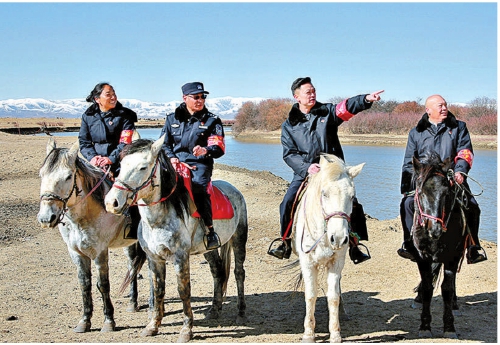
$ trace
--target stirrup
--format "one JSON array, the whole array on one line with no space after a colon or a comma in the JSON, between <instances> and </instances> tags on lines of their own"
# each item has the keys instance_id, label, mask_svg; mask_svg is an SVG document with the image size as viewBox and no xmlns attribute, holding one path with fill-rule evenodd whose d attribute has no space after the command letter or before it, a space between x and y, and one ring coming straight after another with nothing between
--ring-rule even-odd
<instances>
[{"instance_id":1,"label":"stirrup","mask_svg":"<svg viewBox=\"0 0 500 345\"><path fill-rule=\"evenodd\" d=\"M358 264L368 260L372 258L371 257L368 247L363 244L359 242L354 247L350 248L349 249L349 253L351 258L351 250L354 248L361 246L365 248L367 252L367 254L365 254L360 250L361 253L365 255L367 255L367 257L360 261L353 261L354 264ZM359 248L358 249L359 251Z\"/></svg>"},{"instance_id":2,"label":"stirrup","mask_svg":"<svg viewBox=\"0 0 500 345\"><path fill-rule=\"evenodd\" d=\"M217 233L213 230L212 229L212 233L204 234L203 239L205 247L208 250L213 250L218 248L221 247L221 242L219 237ZM217 243L216 244L212 244L209 248L208 239L208 235L214 235Z\"/></svg>"},{"instance_id":3,"label":"stirrup","mask_svg":"<svg viewBox=\"0 0 500 345\"><path fill-rule=\"evenodd\" d=\"M268 249L267 254L272 255L271 252L273 245L276 242L281 242L281 244L285 244L285 246L287 246L286 241L284 241L282 237L279 237L272 241Z\"/></svg>"},{"instance_id":4,"label":"stirrup","mask_svg":"<svg viewBox=\"0 0 500 345\"><path fill-rule=\"evenodd\" d=\"M485 250L481 246L477 245L472 245L467 248L467 253L466 255L468 264L473 264L488 260L487 259L487 256ZM472 259L470 251L472 250L476 250L478 255L474 261Z\"/></svg>"}]
</instances>

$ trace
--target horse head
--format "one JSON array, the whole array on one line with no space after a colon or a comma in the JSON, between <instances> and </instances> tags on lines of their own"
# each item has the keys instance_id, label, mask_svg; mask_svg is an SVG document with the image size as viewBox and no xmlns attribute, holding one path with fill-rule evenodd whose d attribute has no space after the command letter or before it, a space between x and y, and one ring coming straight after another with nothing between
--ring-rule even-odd
<instances>
[{"instance_id":1,"label":"horse head","mask_svg":"<svg viewBox=\"0 0 500 345\"><path fill-rule=\"evenodd\" d=\"M339 249L347 244L349 240L350 222L350 215L352 211L352 206L355 195L355 188L353 180L361 171L365 163L354 166L346 166L344 161L333 155L322 154L320 157L320 171L316 174L310 176L309 184L307 188L312 188L311 201L306 204L306 213L311 215L317 219L316 224L323 223L328 240L333 249Z\"/></svg>"},{"instance_id":2,"label":"horse head","mask_svg":"<svg viewBox=\"0 0 500 345\"><path fill-rule=\"evenodd\" d=\"M154 142L144 139L139 139L124 147L120 155L120 171L111 189L106 196L105 200L106 210L111 213L117 214L121 214L130 206L140 199L147 200L151 199L155 193L160 192L155 189L157 185L157 175L161 172L157 170L164 168L159 161L159 157L164 138L163 136Z\"/></svg>"},{"instance_id":3,"label":"horse head","mask_svg":"<svg viewBox=\"0 0 500 345\"><path fill-rule=\"evenodd\" d=\"M46 147L47 155L39 171L41 180L40 195L40 209L37 218L42 228L54 227L61 222L68 201L75 192L76 188L76 161L78 156L79 146L77 141L70 149L62 148L57 148L54 140L51 137Z\"/></svg>"},{"instance_id":4,"label":"horse head","mask_svg":"<svg viewBox=\"0 0 500 345\"><path fill-rule=\"evenodd\" d=\"M451 183L448 174L452 164L451 157L442 161L439 155L435 152L428 152L420 161L417 157L413 157L413 163L414 171L413 178L416 187L415 192L415 209L414 224L415 240L421 244L418 248L423 248L422 244L426 243L426 241L437 241L447 229L447 221L452 210L453 196L451 192Z\"/></svg>"}]
</instances>

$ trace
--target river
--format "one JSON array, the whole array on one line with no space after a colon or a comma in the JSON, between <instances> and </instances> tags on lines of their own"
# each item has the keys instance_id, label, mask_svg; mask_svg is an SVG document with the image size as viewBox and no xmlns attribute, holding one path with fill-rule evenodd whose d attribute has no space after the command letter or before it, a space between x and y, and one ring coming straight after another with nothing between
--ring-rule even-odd
<instances>
[{"instance_id":1,"label":"river","mask_svg":"<svg viewBox=\"0 0 500 345\"><path fill-rule=\"evenodd\" d=\"M355 182L358 200L363 204L365 213L380 220L395 219L399 214L399 205L401 198L399 190L402 163L404 155L404 147L343 145L347 165L356 165L364 162L366 163L361 173L356 177ZM470 172L470 186L481 208L480 238L497 243L497 150L475 150L475 156L473 168ZM292 170L283 162L281 144L253 143L237 141L228 131L226 135L226 154L215 161L219 163L254 170L268 171L288 181L292 179ZM142 138L157 139L160 133L160 129L138 129ZM60 133L64 135L77 135L77 133Z\"/></svg>"}]
</instances>

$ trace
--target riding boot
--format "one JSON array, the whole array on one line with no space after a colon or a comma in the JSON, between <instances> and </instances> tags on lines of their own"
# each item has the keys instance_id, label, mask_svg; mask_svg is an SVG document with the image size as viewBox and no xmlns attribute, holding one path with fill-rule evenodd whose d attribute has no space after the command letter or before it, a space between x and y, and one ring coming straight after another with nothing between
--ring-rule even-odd
<instances>
[{"instance_id":1,"label":"riding boot","mask_svg":"<svg viewBox=\"0 0 500 345\"><path fill-rule=\"evenodd\" d=\"M488 260L487 259L486 252L480 245L478 236L479 226L480 210L476 203L472 202L469 205L470 210L468 215L467 220L468 225L472 239L473 244L467 247L467 264L473 264Z\"/></svg>"},{"instance_id":2,"label":"riding boot","mask_svg":"<svg viewBox=\"0 0 500 345\"><path fill-rule=\"evenodd\" d=\"M359 241L357 237L350 234L349 235L349 255L354 264L358 264L363 262L369 260L371 257L368 251L368 254L364 254L359 248L359 244L360 245L364 247L368 250L367 248L367 247L359 243Z\"/></svg>"},{"instance_id":3,"label":"riding boot","mask_svg":"<svg viewBox=\"0 0 500 345\"><path fill-rule=\"evenodd\" d=\"M133 206L128 208L128 215L130 218L130 222L128 226L126 228L124 232L124 239L137 239L138 229L138 228L141 218L139 211L137 206Z\"/></svg>"},{"instance_id":4,"label":"riding boot","mask_svg":"<svg viewBox=\"0 0 500 345\"><path fill-rule=\"evenodd\" d=\"M411 243L411 238L410 240L406 240L405 238L405 240L402 244L401 249L400 247L397 251L397 254L401 257L406 259L410 259L411 261L416 262L416 259L414 255L411 251L410 248L414 248L412 241Z\"/></svg>"},{"instance_id":5,"label":"riding boot","mask_svg":"<svg viewBox=\"0 0 500 345\"><path fill-rule=\"evenodd\" d=\"M268 254L275 257L279 259L289 259L291 255L292 250L291 243L291 238L287 238L276 248L268 250Z\"/></svg>"},{"instance_id":6,"label":"riding boot","mask_svg":"<svg viewBox=\"0 0 500 345\"><path fill-rule=\"evenodd\" d=\"M207 231L204 236L204 243L207 250L213 250L219 248L221 245L220 240L218 236L215 232L213 228L213 226L209 226L208 228L207 226Z\"/></svg>"}]
</instances>

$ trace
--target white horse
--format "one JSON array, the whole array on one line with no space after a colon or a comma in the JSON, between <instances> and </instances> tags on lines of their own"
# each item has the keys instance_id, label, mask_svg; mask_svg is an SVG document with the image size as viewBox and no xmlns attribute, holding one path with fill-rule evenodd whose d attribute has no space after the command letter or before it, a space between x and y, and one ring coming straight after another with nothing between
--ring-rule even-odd
<instances>
[{"instance_id":1,"label":"white horse","mask_svg":"<svg viewBox=\"0 0 500 345\"><path fill-rule=\"evenodd\" d=\"M108 257L108 249L124 247L124 251L129 259L129 268L134 258L146 257L144 253L138 244L137 240L129 239L124 239L124 232L129 223L127 217L107 213L103 204L104 197L110 186L105 182L106 174L101 170L90 165L78 156L79 147L77 141L70 149L64 148L56 148L56 144L51 137L47 146L47 155L40 170L41 183L40 192L41 198L39 212L37 218L42 228L53 228L57 226L63 239L67 245L70 257L76 266L83 300L83 316L74 330L78 333L90 331L93 310L91 278L91 259L95 264L98 272L97 286L102 295L105 320L101 332L115 331L114 310L110 296L110 291ZM130 303L127 311L134 311L138 310L137 301L137 280L131 283Z\"/></svg>"},{"instance_id":2,"label":"white horse","mask_svg":"<svg viewBox=\"0 0 500 345\"><path fill-rule=\"evenodd\" d=\"M350 218L355 190L353 179L362 170L364 163L351 167L347 167L342 160L335 156L323 154L320 158L320 171L308 178L308 183L297 208L295 219L294 250L298 254L305 287L306 314L304 321L304 329L303 342L315 342L315 306L317 297L318 273L320 268L325 267L327 271L327 282L328 286L327 297L328 302L330 342L341 342L339 315L339 309L341 302L341 290L340 286L341 274L345 261L346 252L349 245Z\"/></svg>"},{"instance_id":3,"label":"white horse","mask_svg":"<svg viewBox=\"0 0 500 345\"><path fill-rule=\"evenodd\" d=\"M164 138L155 141L139 140L125 147L121 154L121 169L113 187L104 199L108 212L119 214L126 210L131 204L137 202L143 223L138 235L140 243L147 255L150 269L154 276L154 308L150 322L142 332L143 336L157 335L164 313L164 307L166 260L172 261L177 277L178 291L183 304L184 321L178 342L186 342L192 338L193 314L191 306L190 269L190 255L203 253L210 265L214 281L214 294L213 303L207 318L217 318L222 307L222 297L225 291L229 274L231 255L229 250L233 249L235 264L234 274L237 282L238 298L238 310L237 323L243 323L246 318L245 313L244 286L245 272L243 266L246 254L246 244L248 232L246 203L242 195L235 187L224 181L213 181L213 185L219 188L230 201L235 215L229 219L214 220L214 226L222 244L220 257L218 250L207 251L203 242L204 226L201 220L192 216L193 204L182 180L172 166L169 159L161 148Z\"/></svg>"}]
</instances>

